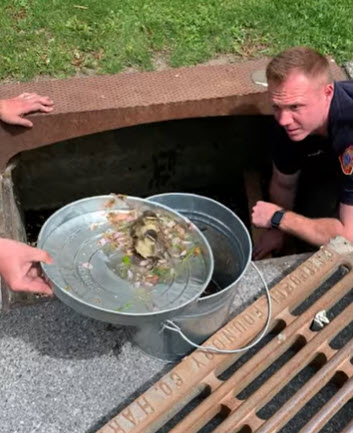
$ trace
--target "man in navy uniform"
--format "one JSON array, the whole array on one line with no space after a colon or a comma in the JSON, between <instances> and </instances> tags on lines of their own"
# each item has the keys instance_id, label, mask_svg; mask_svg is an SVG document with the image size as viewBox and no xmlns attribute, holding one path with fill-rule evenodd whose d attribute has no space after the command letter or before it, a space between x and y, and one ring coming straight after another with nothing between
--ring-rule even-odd
<instances>
[{"instance_id":1,"label":"man in navy uniform","mask_svg":"<svg viewBox=\"0 0 353 433\"><path fill-rule=\"evenodd\" d=\"M292 235L312 245L321 246L334 237L340 235L353 242L353 82L332 82L328 60L313 49L305 47L294 47L284 51L272 59L266 70L269 96L274 110L274 117L277 123L271 138L272 144L273 170L269 190L269 202L260 201L253 207L252 224L266 229L254 248L254 258L259 259L271 252L282 248L286 234ZM302 170L312 160L317 167L321 165L323 160L328 161L333 171L336 164L339 168L339 181L336 196L338 204L337 212L317 217L305 216L293 211L295 205L299 178ZM326 182L330 175L325 169L315 177L318 188L325 188L325 201L329 201L329 189L335 191L334 181ZM310 194L306 199L311 200Z\"/></svg>"}]
</instances>

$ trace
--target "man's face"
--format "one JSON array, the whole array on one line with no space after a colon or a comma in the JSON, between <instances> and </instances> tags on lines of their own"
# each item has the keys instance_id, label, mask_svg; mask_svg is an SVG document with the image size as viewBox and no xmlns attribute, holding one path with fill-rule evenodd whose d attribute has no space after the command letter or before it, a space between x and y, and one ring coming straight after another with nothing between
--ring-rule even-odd
<instances>
[{"instance_id":1,"label":"man's face","mask_svg":"<svg viewBox=\"0 0 353 433\"><path fill-rule=\"evenodd\" d=\"M324 77L320 76L316 78L309 78L299 71L293 71L289 76L286 81L280 84L269 81L269 94L274 111L274 115L277 121L286 131L290 139L294 141L298 141L302 140L310 134L317 133L321 134L325 133L330 103L333 95L333 85L326 82Z\"/></svg>"}]
</instances>

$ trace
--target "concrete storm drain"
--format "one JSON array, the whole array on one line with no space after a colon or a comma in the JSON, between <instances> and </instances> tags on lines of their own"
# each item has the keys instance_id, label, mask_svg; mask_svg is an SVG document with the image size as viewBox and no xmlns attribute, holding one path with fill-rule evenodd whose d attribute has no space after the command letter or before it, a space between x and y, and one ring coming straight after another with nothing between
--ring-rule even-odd
<instances>
[{"instance_id":1,"label":"concrete storm drain","mask_svg":"<svg viewBox=\"0 0 353 433\"><path fill-rule=\"evenodd\" d=\"M154 432L187 433L205 432L222 433L268 433L289 431L302 433L330 431L346 433L353 431L352 403L353 393L353 341L352 337L353 300L353 246L341 238L336 238L313 255L271 289L273 307L271 331L260 345L253 350L244 354L217 354L198 349L185 358L150 388L101 428L98 433L150 433ZM250 342L261 330L267 315L266 299L262 296L207 340L203 345L228 350ZM344 422L326 431L327 425L340 415L348 407L349 412L342 415ZM312 402L322 393L326 394L326 400L315 407ZM320 326L313 326L314 319L325 317Z\"/></svg>"}]
</instances>

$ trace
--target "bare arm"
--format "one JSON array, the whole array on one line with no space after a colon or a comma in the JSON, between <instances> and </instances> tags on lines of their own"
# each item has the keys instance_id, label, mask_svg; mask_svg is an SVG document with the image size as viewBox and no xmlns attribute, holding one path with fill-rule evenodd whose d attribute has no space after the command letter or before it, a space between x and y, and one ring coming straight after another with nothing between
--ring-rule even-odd
<instances>
[{"instance_id":1,"label":"bare arm","mask_svg":"<svg viewBox=\"0 0 353 433\"><path fill-rule=\"evenodd\" d=\"M282 232L294 235L314 245L320 246L326 243L331 239L339 235L344 237L348 240L353 241L353 206L344 204L340 204L340 219L330 218L325 218L311 219L290 211L286 212L281 222L279 227ZM254 209L253 218L253 222L256 226L269 228L271 225L271 218L274 212L281 208L273 203L259 202Z\"/></svg>"},{"instance_id":2,"label":"bare arm","mask_svg":"<svg viewBox=\"0 0 353 433\"><path fill-rule=\"evenodd\" d=\"M280 208L293 209L299 172L291 175L282 174L273 164L273 169L269 189L270 200L274 203L273 213ZM283 248L285 233L269 226L260 225L257 217L258 211L261 212L262 204L263 202L258 202L253 209L252 221L255 226L268 228L262 234L260 238L254 245L253 257L255 260L263 258L273 251L279 251Z\"/></svg>"},{"instance_id":3,"label":"bare arm","mask_svg":"<svg viewBox=\"0 0 353 433\"><path fill-rule=\"evenodd\" d=\"M312 244L320 246L328 242L334 237L340 235L344 237L348 240L353 241L353 206L342 204L340 206L340 219L329 218L310 219L290 211L285 213L280 225L280 229L285 232L299 237Z\"/></svg>"},{"instance_id":4,"label":"bare arm","mask_svg":"<svg viewBox=\"0 0 353 433\"><path fill-rule=\"evenodd\" d=\"M297 185L298 178L300 173L299 171L294 174L288 175L281 173L273 164L273 170L270 185L269 187L270 201L286 209L293 209Z\"/></svg>"}]
</instances>

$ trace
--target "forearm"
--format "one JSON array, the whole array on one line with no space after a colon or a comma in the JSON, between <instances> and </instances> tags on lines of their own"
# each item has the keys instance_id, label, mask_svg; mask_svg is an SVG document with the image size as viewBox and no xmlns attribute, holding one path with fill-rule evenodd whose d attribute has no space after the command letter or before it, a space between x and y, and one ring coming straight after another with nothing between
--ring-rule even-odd
<instances>
[{"instance_id":1,"label":"forearm","mask_svg":"<svg viewBox=\"0 0 353 433\"><path fill-rule=\"evenodd\" d=\"M284 216L280 224L280 230L284 232L298 237L309 243L319 246L327 243L334 237L340 235L345 237L345 229L340 220L332 218L327 218L311 219L295 213L291 211L287 211Z\"/></svg>"},{"instance_id":2,"label":"forearm","mask_svg":"<svg viewBox=\"0 0 353 433\"><path fill-rule=\"evenodd\" d=\"M290 190L283 188L270 189L269 191L270 201L276 204L285 209L289 210L293 209L295 197L295 190L290 189Z\"/></svg>"},{"instance_id":3,"label":"forearm","mask_svg":"<svg viewBox=\"0 0 353 433\"><path fill-rule=\"evenodd\" d=\"M271 202L276 204L285 209L289 210L293 209L295 199L296 191L296 181L292 180L291 182L287 182L282 178L281 180L279 179L278 172L274 172L270 182L269 189L269 197Z\"/></svg>"}]
</instances>

